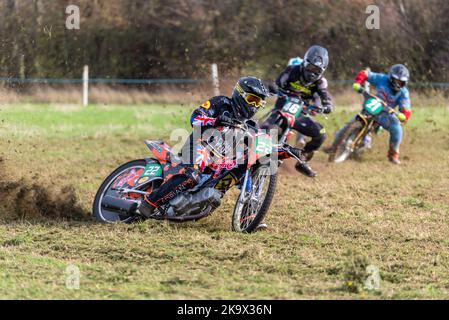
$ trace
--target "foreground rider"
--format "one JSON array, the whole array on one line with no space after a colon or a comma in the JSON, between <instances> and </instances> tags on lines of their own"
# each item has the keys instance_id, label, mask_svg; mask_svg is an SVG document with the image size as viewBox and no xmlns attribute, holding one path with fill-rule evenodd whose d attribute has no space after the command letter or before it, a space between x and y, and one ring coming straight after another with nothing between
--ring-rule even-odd
<instances>
[{"instance_id":1,"label":"foreground rider","mask_svg":"<svg viewBox=\"0 0 449 320\"><path fill-rule=\"evenodd\" d=\"M262 81L254 77L243 77L237 83L235 87L231 98L224 96L216 96L207 101L201 106L192 112L190 121L193 128L194 132L189 138L182 152L182 158L185 165L183 172L174 176L167 181L156 191L146 196L138 210L145 216L150 216L155 209L167 203L179 194L192 188L198 184L202 173L208 169L205 158L208 158L202 153L208 151L201 148L201 144L195 143L194 138L197 131L202 132L208 128L232 126L237 121L241 121L252 118L260 107L264 106L269 93L263 84ZM299 150L295 150L299 157Z\"/></svg>"},{"instance_id":2,"label":"foreground rider","mask_svg":"<svg viewBox=\"0 0 449 320\"><path fill-rule=\"evenodd\" d=\"M411 115L411 106L409 92L406 86L410 77L408 69L403 64L396 64L391 67L388 74L376 73L366 70L360 71L357 75L353 86L354 90L360 93L364 92L363 85L367 82L376 87L376 96L386 102L388 106L394 109L398 106L400 114L397 116L393 113L383 112L377 116L376 121L385 129L390 132L390 142L388 154L389 161L395 164L400 164L399 155L403 132L401 122L406 123L409 119Z\"/></svg>"},{"instance_id":3,"label":"foreground rider","mask_svg":"<svg viewBox=\"0 0 449 320\"><path fill-rule=\"evenodd\" d=\"M286 102L286 95L300 97L306 104L310 114L314 116L319 113L329 114L333 109L332 98L328 90L328 85L327 81L323 76L328 66L329 60L328 52L325 48L315 45L308 49L303 60L296 58L289 62L289 66L284 70L270 89L272 91L281 93L275 105L275 109L282 109ZM299 117L292 128L303 135L312 138L305 146L302 158L305 161L296 163L296 169L307 176L311 177L315 177L316 173L311 169L307 162L313 158L315 151L319 149L327 137L325 128L319 123L313 120L309 115L304 114Z\"/></svg>"}]
</instances>

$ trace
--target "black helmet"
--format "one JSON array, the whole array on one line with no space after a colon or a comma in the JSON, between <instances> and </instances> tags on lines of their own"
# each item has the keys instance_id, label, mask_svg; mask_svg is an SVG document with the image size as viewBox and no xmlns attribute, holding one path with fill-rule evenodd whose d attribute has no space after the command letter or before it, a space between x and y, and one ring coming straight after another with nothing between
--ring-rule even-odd
<instances>
[{"instance_id":1,"label":"black helmet","mask_svg":"<svg viewBox=\"0 0 449 320\"><path fill-rule=\"evenodd\" d=\"M268 97L269 93L268 91L260 79L253 77L244 77L239 79L233 91L232 98L234 103L235 111L241 116L247 119L250 119L256 113L259 108L264 106L266 103L265 99Z\"/></svg>"},{"instance_id":2,"label":"black helmet","mask_svg":"<svg viewBox=\"0 0 449 320\"><path fill-rule=\"evenodd\" d=\"M409 71L404 65L400 64L396 64L391 67L389 73L389 78L390 84L393 90L398 92L401 88L406 86L409 80L410 76Z\"/></svg>"},{"instance_id":3,"label":"black helmet","mask_svg":"<svg viewBox=\"0 0 449 320\"><path fill-rule=\"evenodd\" d=\"M303 68L303 79L306 85L310 84L318 80L322 77L328 66L329 58L327 49L317 45L314 45L308 49L304 57Z\"/></svg>"}]
</instances>

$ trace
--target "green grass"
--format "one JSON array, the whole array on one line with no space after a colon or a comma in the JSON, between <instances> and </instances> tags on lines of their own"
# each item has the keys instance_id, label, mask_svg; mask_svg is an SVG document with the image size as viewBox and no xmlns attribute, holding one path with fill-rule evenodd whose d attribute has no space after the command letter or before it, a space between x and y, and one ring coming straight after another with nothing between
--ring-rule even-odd
<instances>
[{"instance_id":1,"label":"green grass","mask_svg":"<svg viewBox=\"0 0 449 320\"><path fill-rule=\"evenodd\" d=\"M402 155L403 165L397 168L386 161L387 132L374 139L374 148L359 161L351 161L338 165L327 163L325 155L320 152L311 164L320 172L315 180L307 179L294 171L292 161L284 165L275 199L266 220L269 225L268 231L247 235L230 232L230 219L236 192L226 195L223 206L211 216L197 223L177 224L149 221L133 225L99 225L88 217L93 197L102 179L121 163L148 155L144 139L169 139L171 131L178 128L189 130L188 119L193 106L156 105L142 106L92 106L88 108L66 105L0 105L0 150L2 175L0 189L0 298L25 299L90 299L95 298L118 299L309 299L413 299L417 298L436 299L447 298L449 291L449 198L449 117L446 108L416 107L410 123L406 126ZM337 106L337 111L327 119L319 118L331 133L354 115L357 110ZM378 266L382 278L380 291L363 290L364 269L368 265ZM73 264L80 268L81 276L80 290L66 289L66 267ZM56 217L58 212L73 210L76 201L76 212L84 214L84 219L66 219L72 212L59 212L66 218ZM55 207L54 202L68 202L67 206ZM17 186L5 188L15 181ZM63 190L66 185L74 189Z\"/></svg>"}]
</instances>

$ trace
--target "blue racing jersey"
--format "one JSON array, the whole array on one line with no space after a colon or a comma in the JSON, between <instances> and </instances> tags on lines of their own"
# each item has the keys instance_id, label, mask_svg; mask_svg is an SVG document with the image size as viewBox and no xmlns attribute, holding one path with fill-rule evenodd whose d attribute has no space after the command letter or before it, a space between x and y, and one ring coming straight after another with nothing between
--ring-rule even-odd
<instances>
[{"instance_id":1,"label":"blue racing jersey","mask_svg":"<svg viewBox=\"0 0 449 320\"><path fill-rule=\"evenodd\" d=\"M372 85L376 87L376 96L380 98L387 103L389 107L394 108L399 107L399 111L401 112L404 110L411 110L411 106L409 90L404 86L400 91L395 93L391 88L389 81L389 75L381 73L376 73L369 71L367 81Z\"/></svg>"}]
</instances>

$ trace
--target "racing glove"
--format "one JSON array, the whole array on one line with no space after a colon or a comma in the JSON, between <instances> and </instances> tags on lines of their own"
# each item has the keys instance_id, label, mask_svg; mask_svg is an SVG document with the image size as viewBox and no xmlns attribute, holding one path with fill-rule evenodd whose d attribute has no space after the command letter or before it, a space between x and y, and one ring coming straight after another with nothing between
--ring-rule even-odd
<instances>
[{"instance_id":1,"label":"racing glove","mask_svg":"<svg viewBox=\"0 0 449 320\"><path fill-rule=\"evenodd\" d=\"M358 93L363 93L364 90L361 84L357 83L354 83L352 87L353 87L354 91L356 91Z\"/></svg>"},{"instance_id":2,"label":"racing glove","mask_svg":"<svg viewBox=\"0 0 449 320\"><path fill-rule=\"evenodd\" d=\"M275 85L277 84L273 82L268 85L269 92L274 95L278 94L279 89L277 85Z\"/></svg>"},{"instance_id":3,"label":"racing glove","mask_svg":"<svg viewBox=\"0 0 449 320\"><path fill-rule=\"evenodd\" d=\"M399 118L399 121L403 123L407 121L406 115L405 114L401 112L402 113L398 113L397 116L398 120Z\"/></svg>"},{"instance_id":4,"label":"racing glove","mask_svg":"<svg viewBox=\"0 0 449 320\"><path fill-rule=\"evenodd\" d=\"M225 115L220 115L220 116L216 118L215 125L216 126L232 126L234 123L233 119Z\"/></svg>"},{"instance_id":5,"label":"racing glove","mask_svg":"<svg viewBox=\"0 0 449 320\"><path fill-rule=\"evenodd\" d=\"M405 109L405 108L401 110L400 111L400 116L398 116L398 118L401 122L406 123L410 119L412 112L410 109ZM403 119L405 120L400 120Z\"/></svg>"},{"instance_id":6,"label":"racing glove","mask_svg":"<svg viewBox=\"0 0 449 320\"><path fill-rule=\"evenodd\" d=\"M310 115L315 116L320 113L324 113L323 107L319 106L310 105L307 107Z\"/></svg>"}]
</instances>

